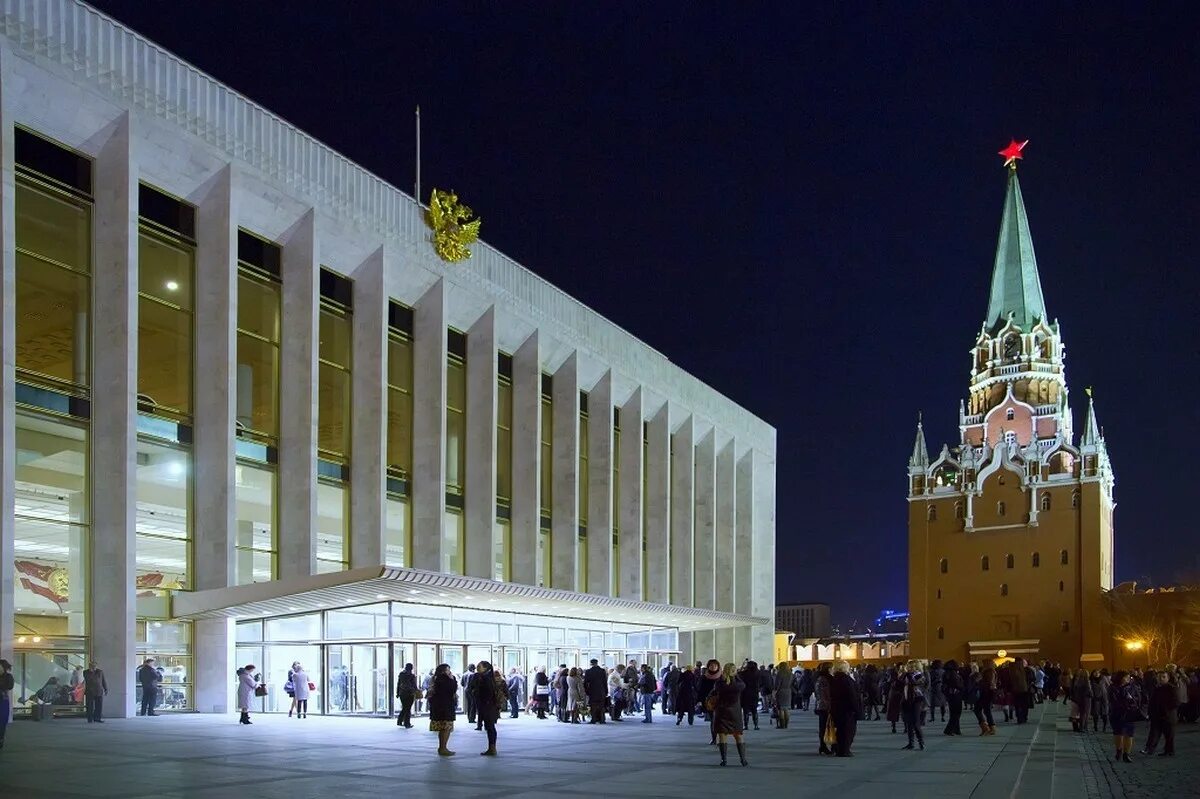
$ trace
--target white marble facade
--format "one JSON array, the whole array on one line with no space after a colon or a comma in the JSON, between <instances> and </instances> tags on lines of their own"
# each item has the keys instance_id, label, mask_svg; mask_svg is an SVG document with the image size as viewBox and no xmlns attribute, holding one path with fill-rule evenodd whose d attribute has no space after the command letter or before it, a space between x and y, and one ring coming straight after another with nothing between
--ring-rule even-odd
<instances>
[{"instance_id":1,"label":"white marble facade","mask_svg":"<svg viewBox=\"0 0 1200 799\"><path fill-rule=\"evenodd\" d=\"M354 456L351 465L350 565L368 565L382 558L382 387L388 296L415 309L412 566L436 570L442 562L445 470L446 327L469 331L465 573L487 577L492 544L490 517L496 469L469 461L494 454L496 350L514 354L513 418L512 579L532 583L539 508L538 475L539 374L554 375L553 584L557 588L607 595L612 587L611 524L620 527L618 596L774 618L775 429L674 365L664 356L483 242L463 264L446 264L435 257L416 201L268 112L83 4L67 0L0 1L0 244L2 248L0 477L0 655L13 650L14 355L13 126L19 124L95 159L96 229L95 299L114 313L93 315L97 403L93 415L95 528L92 558L91 638L111 674L133 673L132 498L137 303L136 230L138 180L184 199L197 207L196 380L194 508L205 523L194 531L193 585L199 590L228 586L233 580L233 457L236 231L242 227L282 245L284 298L280 467L280 577L314 572L316 268L323 264L355 280ZM226 710L232 654L229 623L204 621L195 628L196 708ZM772 622L700 635L684 658L772 659ZM577 487L578 390L589 392L590 528L582 543L575 529L582 510ZM623 434L619 451L599 421L620 407ZM126 716L134 705L131 685L110 698L108 713ZM620 505L614 512L601 499L613 496L611 458L620 457ZM580 545L589 547L588 585L575 585ZM644 463L640 438L644 419L651 445ZM639 558L644 540L647 547L645 595Z\"/></svg>"}]
</instances>

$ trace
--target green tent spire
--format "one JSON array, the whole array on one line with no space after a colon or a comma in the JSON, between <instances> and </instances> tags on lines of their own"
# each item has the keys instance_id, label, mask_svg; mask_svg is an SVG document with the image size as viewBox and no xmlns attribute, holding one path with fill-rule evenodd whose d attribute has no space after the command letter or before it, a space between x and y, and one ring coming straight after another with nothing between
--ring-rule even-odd
<instances>
[{"instance_id":1,"label":"green tent spire","mask_svg":"<svg viewBox=\"0 0 1200 799\"><path fill-rule=\"evenodd\" d=\"M1046 313L1029 224L1014 163L1009 169L1006 195L996 253L986 324L990 330L1003 324L1012 312L1016 324L1028 332L1036 320L1046 320Z\"/></svg>"}]
</instances>

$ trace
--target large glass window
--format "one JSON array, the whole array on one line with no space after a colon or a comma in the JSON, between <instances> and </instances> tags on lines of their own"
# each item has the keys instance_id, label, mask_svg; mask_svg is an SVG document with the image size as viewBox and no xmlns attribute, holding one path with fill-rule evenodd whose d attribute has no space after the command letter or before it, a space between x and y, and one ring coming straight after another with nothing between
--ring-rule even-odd
<instances>
[{"instance_id":1,"label":"large glass window","mask_svg":"<svg viewBox=\"0 0 1200 799\"><path fill-rule=\"evenodd\" d=\"M409 509L407 500L403 497L393 494L389 494L386 501L385 514L385 564L390 567L405 568L410 565L409 556L411 549L411 529L409 523Z\"/></svg>"},{"instance_id":2,"label":"large glass window","mask_svg":"<svg viewBox=\"0 0 1200 799\"><path fill-rule=\"evenodd\" d=\"M400 479L409 479L411 475L412 451L412 394L413 376L412 343L406 335L392 328L389 332L388 351L388 387L387 462L390 470Z\"/></svg>"},{"instance_id":3,"label":"large glass window","mask_svg":"<svg viewBox=\"0 0 1200 799\"><path fill-rule=\"evenodd\" d=\"M322 458L340 463L347 462L350 452L351 422L351 348L352 326L349 314L323 301L319 316L318 433L318 452Z\"/></svg>"},{"instance_id":4,"label":"large glass window","mask_svg":"<svg viewBox=\"0 0 1200 799\"><path fill-rule=\"evenodd\" d=\"M621 433L619 423L619 410L614 407L613 412L614 423L613 434L613 444L611 452L612 460L612 498L613 502L611 511L612 521L611 582L611 596L619 596L620 551L619 546L620 514L620 483L619 476L621 447L620 442Z\"/></svg>"},{"instance_id":5,"label":"large glass window","mask_svg":"<svg viewBox=\"0 0 1200 799\"><path fill-rule=\"evenodd\" d=\"M239 460L235 467L236 531L236 580L239 585L255 582L266 582L274 579L277 550L276 532L276 473L272 467Z\"/></svg>"},{"instance_id":6,"label":"large glass window","mask_svg":"<svg viewBox=\"0 0 1200 799\"><path fill-rule=\"evenodd\" d=\"M144 226L139 238L138 392L140 401L152 405L156 412L184 419L190 418L192 409L193 335L193 266L194 250L189 242L172 238Z\"/></svg>"},{"instance_id":7,"label":"large glass window","mask_svg":"<svg viewBox=\"0 0 1200 799\"><path fill-rule=\"evenodd\" d=\"M461 511L449 507L445 513L444 528L444 542L442 572L450 574L463 574L463 557L465 532L464 517Z\"/></svg>"},{"instance_id":8,"label":"large glass window","mask_svg":"<svg viewBox=\"0 0 1200 799\"><path fill-rule=\"evenodd\" d=\"M581 412L579 423L578 493L580 526L586 527L588 522L589 476L588 466L589 448L588 413L586 410Z\"/></svg>"},{"instance_id":9,"label":"large glass window","mask_svg":"<svg viewBox=\"0 0 1200 799\"><path fill-rule=\"evenodd\" d=\"M510 506L512 496L512 384L508 378L501 376L498 381L497 404L497 446L496 450L497 500L499 505Z\"/></svg>"},{"instance_id":10,"label":"large glass window","mask_svg":"<svg viewBox=\"0 0 1200 799\"><path fill-rule=\"evenodd\" d=\"M16 226L16 367L18 380L38 383L76 393L85 393L90 383L90 337L91 207L85 198L54 187L34 176L22 172L16 183L15 202Z\"/></svg>"},{"instance_id":11,"label":"large glass window","mask_svg":"<svg viewBox=\"0 0 1200 799\"><path fill-rule=\"evenodd\" d=\"M242 430L269 443L277 443L279 432L278 414L281 287L276 278L242 263L239 268L238 281L237 385L236 406L237 421Z\"/></svg>"},{"instance_id":12,"label":"large glass window","mask_svg":"<svg viewBox=\"0 0 1200 799\"><path fill-rule=\"evenodd\" d=\"M165 618L169 615L166 599L169 591L189 588L191 551L190 516L190 452L139 437L137 444L136 490L136 583L138 616Z\"/></svg>"},{"instance_id":13,"label":"large glass window","mask_svg":"<svg viewBox=\"0 0 1200 799\"><path fill-rule=\"evenodd\" d=\"M453 354L448 357L447 365L446 448L446 489L448 493L462 495L465 481L466 450L465 441L466 385L465 363Z\"/></svg>"},{"instance_id":14,"label":"large glass window","mask_svg":"<svg viewBox=\"0 0 1200 799\"><path fill-rule=\"evenodd\" d=\"M14 600L16 632L39 636L86 636L87 610L90 531L90 480L88 432L84 426L20 411L16 415L15 535L14 546L15 589Z\"/></svg>"},{"instance_id":15,"label":"large glass window","mask_svg":"<svg viewBox=\"0 0 1200 799\"><path fill-rule=\"evenodd\" d=\"M316 556L318 573L334 572L346 569L348 565L349 494L346 484L322 479L317 484L317 535Z\"/></svg>"},{"instance_id":16,"label":"large glass window","mask_svg":"<svg viewBox=\"0 0 1200 799\"><path fill-rule=\"evenodd\" d=\"M553 407L551 395L543 392L541 399L540 443L541 447L540 480L540 506L541 515L549 520L551 516L553 504L552 485L553 445Z\"/></svg>"},{"instance_id":17,"label":"large glass window","mask_svg":"<svg viewBox=\"0 0 1200 799\"><path fill-rule=\"evenodd\" d=\"M493 579L500 581L508 581L510 577L511 525L510 521L506 519L497 519L494 524L493 537L494 560Z\"/></svg>"}]
</instances>

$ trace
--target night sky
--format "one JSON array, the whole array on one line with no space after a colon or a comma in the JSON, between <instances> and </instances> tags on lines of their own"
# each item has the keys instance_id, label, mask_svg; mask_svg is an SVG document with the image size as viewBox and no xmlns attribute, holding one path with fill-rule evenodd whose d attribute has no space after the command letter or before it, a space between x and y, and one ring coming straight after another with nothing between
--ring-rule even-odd
<instances>
[{"instance_id":1,"label":"night sky","mask_svg":"<svg viewBox=\"0 0 1200 799\"><path fill-rule=\"evenodd\" d=\"M931 453L957 440L957 406L966 393L970 348L983 320L1004 190L1001 148L1013 137L1031 140L1020 170L1048 311L1061 322L1077 430L1082 431L1086 386L1092 384L1117 476L1116 578L1146 584L1200 578L1200 539L1194 511L1200 426L1197 333L1200 143L1200 15L1191 9L1051 10L1040 4L970 4L976 11L926 13L916 4L845 3L825 11L777 11L765 4L578 3L176 3L130 0L96 5L409 193L413 184L413 107L423 108L423 187L453 188L482 216L485 240L642 339L778 429L778 600L829 602L841 623L906 604L906 468L918 409L924 411Z\"/></svg>"}]
</instances>

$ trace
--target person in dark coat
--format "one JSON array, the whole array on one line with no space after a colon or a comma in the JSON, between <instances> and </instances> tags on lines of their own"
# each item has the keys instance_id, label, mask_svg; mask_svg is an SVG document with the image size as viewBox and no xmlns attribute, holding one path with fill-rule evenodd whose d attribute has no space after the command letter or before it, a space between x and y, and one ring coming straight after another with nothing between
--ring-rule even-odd
<instances>
[{"instance_id":1,"label":"person in dark coat","mask_svg":"<svg viewBox=\"0 0 1200 799\"><path fill-rule=\"evenodd\" d=\"M988 663L978 673L977 696L974 703L974 713L979 724L981 736L995 734L995 725L992 713L992 706L997 690L997 676L995 668Z\"/></svg>"},{"instance_id":2,"label":"person in dark coat","mask_svg":"<svg viewBox=\"0 0 1200 799\"><path fill-rule=\"evenodd\" d=\"M94 660L89 663L89 668L82 673L85 689L85 709L88 722L103 723L102 714L103 700L108 690L105 676L103 671Z\"/></svg>"},{"instance_id":3,"label":"person in dark coat","mask_svg":"<svg viewBox=\"0 0 1200 799\"><path fill-rule=\"evenodd\" d=\"M709 659L702 671L698 673L697 682L697 700L704 707L705 719L712 725L714 714L710 709L709 697L715 690L722 676L722 665L715 659ZM713 728L710 745L716 745L716 732Z\"/></svg>"},{"instance_id":4,"label":"person in dark coat","mask_svg":"<svg viewBox=\"0 0 1200 799\"><path fill-rule=\"evenodd\" d=\"M158 715L153 711L156 705L159 688L163 676L156 670L154 658L146 658L136 673L137 681L142 690L139 716L153 716Z\"/></svg>"},{"instance_id":5,"label":"person in dark coat","mask_svg":"<svg viewBox=\"0 0 1200 799\"><path fill-rule=\"evenodd\" d=\"M544 720L549 707L550 693L550 678L546 673L544 667L538 667L536 675L534 679L534 693L533 698L538 718Z\"/></svg>"},{"instance_id":6,"label":"person in dark coat","mask_svg":"<svg viewBox=\"0 0 1200 799\"><path fill-rule=\"evenodd\" d=\"M673 692L675 712L677 719L677 726L681 724L685 713L688 718L688 723L691 727L694 722L697 694L697 676L690 666L686 666L680 672Z\"/></svg>"},{"instance_id":7,"label":"person in dark coat","mask_svg":"<svg viewBox=\"0 0 1200 799\"><path fill-rule=\"evenodd\" d=\"M838 661L834 664L829 689L829 719L834 725L836 733L836 743L834 747L834 754L839 757L852 757L851 749L856 733L857 721L863 717L862 692L851 676L849 664L845 661Z\"/></svg>"},{"instance_id":8,"label":"person in dark coat","mask_svg":"<svg viewBox=\"0 0 1200 799\"><path fill-rule=\"evenodd\" d=\"M520 709L526 702L526 687L525 678L516 667L512 667L507 682L507 687L510 706L510 718L514 719L518 718Z\"/></svg>"},{"instance_id":9,"label":"person in dark coat","mask_svg":"<svg viewBox=\"0 0 1200 799\"><path fill-rule=\"evenodd\" d=\"M733 663L728 663L724 667L714 690L716 697L715 708L713 714L713 730L717 737L722 766L726 765L727 749L726 741L728 736L733 736L742 766L748 766L745 747L742 738L745 694L746 686L739 678ZM757 665L753 673L757 676Z\"/></svg>"},{"instance_id":10,"label":"person in dark coat","mask_svg":"<svg viewBox=\"0 0 1200 799\"><path fill-rule=\"evenodd\" d=\"M960 725L965 689L964 681L956 661L950 660L945 663L942 681L942 691L949 708L949 719L944 730L944 735L952 736L962 734Z\"/></svg>"},{"instance_id":11,"label":"person in dark coat","mask_svg":"<svg viewBox=\"0 0 1200 799\"><path fill-rule=\"evenodd\" d=\"M477 720L475 706L475 693L472 688L472 683L476 673L477 666L474 663L468 664L466 672L460 676L460 683L463 693L463 700L469 724L475 724Z\"/></svg>"},{"instance_id":12,"label":"person in dark coat","mask_svg":"<svg viewBox=\"0 0 1200 799\"><path fill-rule=\"evenodd\" d=\"M494 670L488 661L480 661L476 666L476 670L470 684L470 690L474 695L473 702L478 720L486 732L488 745L488 749L480 754L483 756L496 756L497 731L496 726L502 708L507 704L508 696L507 685L503 677Z\"/></svg>"},{"instance_id":13,"label":"person in dark coat","mask_svg":"<svg viewBox=\"0 0 1200 799\"><path fill-rule=\"evenodd\" d=\"M401 708L397 716L397 726L408 728L412 727L411 719L412 707L416 697L417 689L417 682L413 664L407 663L397 677L396 696L401 701Z\"/></svg>"},{"instance_id":14,"label":"person in dark coat","mask_svg":"<svg viewBox=\"0 0 1200 799\"><path fill-rule=\"evenodd\" d=\"M605 714L605 702L608 695L608 678L605 669L599 665L597 659L591 659L589 668L584 672L583 682L588 701L590 716L589 724L606 723Z\"/></svg>"},{"instance_id":15,"label":"person in dark coat","mask_svg":"<svg viewBox=\"0 0 1200 799\"><path fill-rule=\"evenodd\" d=\"M430 713L430 730L438 732L438 748L437 752L439 756L452 756L456 753L447 748L448 741L454 728L458 699L459 684L452 674L448 664L443 663L438 666L431 683L427 700Z\"/></svg>"},{"instance_id":16,"label":"person in dark coat","mask_svg":"<svg viewBox=\"0 0 1200 799\"><path fill-rule=\"evenodd\" d=\"M830 682L830 664L823 663L818 665L814 685L814 711L817 717L818 725L819 754L825 755L834 754L825 741L825 732L829 716Z\"/></svg>"},{"instance_id":17,"label":"person in dark coat","mask_svg":"<svg viewBox=\"0 0 1200 799\"><path fill-rule=\"evenodd\" d=\"M902 686L901 710L909 742L902 748L910 750L914 748L914 737L923 751L924 747L922 728L927 700L926 697L927 685L924 673L917 661L910 661L906 664L905 672L900 679Z\"/></svg>"},{"instance_id":18,"label":"person in dark coat","mask_svg":"<svg viewBox=\"0 0 1200 799\"><path fill-rule=\"evenodd\" d=\"M876 720L880 719L879 706L881 704L880 681L879 669L872 664L867 666L862 675L863 685L863 691L866 701L865 718L870 719L872 711Z\"/></svg>"},{"instance_id":19,"label":"person in dark coat","mask_svg":"<svg viewBox=\"0 0 1200 799\"><path fill-rule=\"evenodd\" d=\"M1170 682L1171 674L1165 670L1157 673L1157 683L1151 692L1149 700L1149 711L1150 731L1144 749L1140 752L1144 755L1154 755L1160 737L1164 738L1164 750L1160 756L1175 756L1175 734L1176 716L1179 704L1177 687Z\"/></svg>"},{"instance_id":20,"label":"person in dark coat","mask_svg":"<svg viewBox=\"0 0 1200 799\"><path fill-rule=\"evenodd\" d=\"M1115 761L1132 762L1131 753L1136 724L1141 717L1140 705L1141 701L1140 690L1128 672L1122 670L1115 673L1110 688L1109 702L1110 722L1114 738Z\"/></svg>"},{"instance_id":21,"label":"person in dark coat","mask_svg":"<svg viewBox=\"0 0 1200 799\"><path fill-rule=\"evenodd\" d=\"M1090 712L1092 700L1092 689L1089 675L1086 669L1080 668L1075 671L1066 689L1069 693L1071 705L1071 718L1073 727L1076 732L1087 732L1087 718Z\"/></svg>"},{"instance_id":22,"label":"person in dark coat","mask_svg":"<svg viewBox=\"0 0 1200 799\"><path fill-rule=\"evenodd\" d=\"M896 725L902 718L901 708L903 695L903 683L902 676L894 666L890 671L887 694L886 718L891 724L891 733L897 733Z\"/></svg>"},{"instance_id":23,"label":"person in dark coat","mask_svg":"<svg viewBox=\"0 0 1200 799\"><path fill-rule=\"evenodd\" d=\"M743 721L743 728L747 727L752 717L755 731L759 729L758 713L759 693L760 671L757 663L751 660L746 662L738 676L744 687L742 699Z\"/></svg>"}]
</instances>

